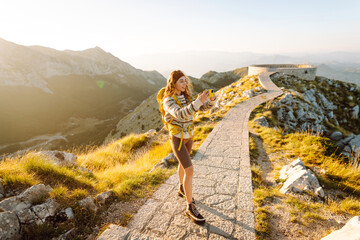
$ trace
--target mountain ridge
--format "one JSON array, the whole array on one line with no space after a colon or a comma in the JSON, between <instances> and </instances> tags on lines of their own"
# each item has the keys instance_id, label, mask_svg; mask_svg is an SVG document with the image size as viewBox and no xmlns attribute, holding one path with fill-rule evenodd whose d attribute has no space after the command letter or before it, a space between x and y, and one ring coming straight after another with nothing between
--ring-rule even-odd
<instances>
[{"instance_id":1,"label":"mountain ridge","mask_svg":"<svg viewBox=\"0 0 360 240\"><path fill-rule=\"evenodd\" d=\"M45 136L52 140L51 134L58 137L59 133L64 140L53 141L55 145L48 147L55 148L64 145L79 144L100 143L114 122L119 119L166 83L166 79L156 71L143 71L136 68L98 47L77 51L68 50L62 51L40 46L24 46L1 39L0 44L0 109L5 113L0 118L0 153L12 152L29 146L23 146L24 142L28 143L32 138L36 146L36 136ZM95 126L99 128L95 134L89 134ZM79 119L79 125L73 125L73 118ZM88 121L94 122L94 126L89 126ZM79 126L77 131L70 130ZM84 128L80 126L88 126Z\"/></svg>"},{"instance_id":2,"label":"mountain ridge","mask_svg":"<svg viewBox=\"0 0 360 240\"><path fill-rule=\"evenodd\" d=\"M156 71L142 71L121 60L110 53L105 51L99 47L96 47L79 51L66 50L62 51L40 46L31 46L27 47L4 40L0 42L1 55L0 56L0 85L5 86L27 86L40 88L48 93L54 93L47 85L47 79L56 76L70 75L73 74L94 76L99 75L116 74L121 78L124 73L143 78L151 78L157 83L163 82L164 78Z\"/></svg>"}]
</instances>

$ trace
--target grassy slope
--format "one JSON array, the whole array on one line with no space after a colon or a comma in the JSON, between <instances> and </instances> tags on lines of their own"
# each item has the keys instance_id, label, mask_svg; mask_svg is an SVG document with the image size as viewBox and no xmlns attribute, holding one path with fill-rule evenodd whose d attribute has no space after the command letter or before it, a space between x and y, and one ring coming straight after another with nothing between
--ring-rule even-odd
<instances>
[{"instance_id":1,"label":"grassy slope","mask_svg":"<svg viewBox=\"0 0 360 240\"><path fill-rule=\"evenodd\" d=\"M345 220L360 213L360 170L348 163L344 156L340 155L336 146L330 139L308 132L297 132L285 135L281 131L270 128L262 127L250 121L249 127L260 137L272 167L267 174L273 176L273 185L263 179L264 166L256 160L260 153L253 139L250 142L250 153L253 160L252 170L254 187L254 201L256 217L256 227L258 239L277 239L275 235L282 231L278 225L282 225L276 221L280 214L287 225L288 232L283 237L307 239L317 239L323 237L333 230L339 228L341 224L330 224L340 219ZM302 159L305 165L315 173L325 191L326 197L322 202L310 193L306 193L302 195L284 195L279 192L281 185L275 183L281 167L289 163L299 157ZM273 127L279 127L276 117L272 112L271 105L262 104L253 111L251 120L264 115ZM320 84L316 80L314 85ZM280 208L283 214L278 213Z\"/></svg>"},{"instance_id":2,"label":"grassy slope","mask_svg":"<svg viewBox=\"0 0 360 240\"><path fill-rule=\"evenodd\" d=\"M73 166L57 166L46 159L30 152L24 156L13 159L6 159L0 163L0 173L6 192L16 194L33 185L41 183L47 184L54 188L49 197L56 199L61 204L62 208L73 207L76 219L53 225L46 224L42 227L25 227L25 237L41 237L45 239L54 237L76 226L76 235L81 239L93 232L96 226L103 227L110 223L102 223L98 216L81 208L76 204L79 200L89 196L94 196L107 190L113 190L115 194L114 201L131 201L151 195L161 183L176 171L176 167L169 169L158 169L149 173L153 166L163 158L170 153L171 149L168 140L168 135L161 130L153 136L148 136L144 134L131 134L100 147L89 146L84 149L74 149L70 151L78 156L77 164ZM206 137L232 106L239 102L246 100L246 98L240 98L242 91L261 86L256 77L246 77L216 92L222 101L230 101L218 111L212 114L205 112L198 113L195 120L195 125L193 155ZM93 172L93 175L79 170L78 166L86 167ZM106 211L105 207L100 211ZM125 226L127 221L123 222ZM129 220L129 216L125 217Z\"/></svg>"}]
</instances>

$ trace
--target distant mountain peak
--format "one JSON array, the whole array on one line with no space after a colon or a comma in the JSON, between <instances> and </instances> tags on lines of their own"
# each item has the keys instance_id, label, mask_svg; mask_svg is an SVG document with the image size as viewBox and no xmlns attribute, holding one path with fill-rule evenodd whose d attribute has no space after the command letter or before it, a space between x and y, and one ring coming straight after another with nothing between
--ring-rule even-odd
<instances>
[{"instance_id":1,"label":"distant mountain peak","mask_svg":"<svg viewBox=\"0 0 360 240\"><path fill-rule=\"evenodd\" d=\"M103 49L97 46L96 46L92 49L96 50L105 51Z\"/></svg>"},{"instance_id":2,"label":"distant mountain peak","mask_svg":"<svg viewBox=\"0 0 360 240\"><path fill-rule=\"evenodd\" d=\"M95 53L93 52L98 53L103 53L107 54L109 53L103 50L103 49L98 46L94 46L96 47L86 49L80 52L88 52Z\"/></svg>"}]
</instances>

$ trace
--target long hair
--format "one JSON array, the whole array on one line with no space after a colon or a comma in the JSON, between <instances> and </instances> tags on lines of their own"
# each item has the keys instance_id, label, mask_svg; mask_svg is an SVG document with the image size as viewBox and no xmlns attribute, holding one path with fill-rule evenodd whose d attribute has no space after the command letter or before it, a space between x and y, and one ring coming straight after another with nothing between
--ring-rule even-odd
<instances>
[{"instance_id":1,"label":"long hair","mask_svg":"<svg viewBox=\"0 0 360 240\"><path fill-rule=\"evenodd\" d=\"M193 87L190 79L180 70L175 70L171 72L169 78L167 82L167 87L166 85L164 97L163 99L169 96L173 96L175 93L175 85L178 80L183 76L185 76L186 80L186 88L184 92L181 93L183 93L186 100L187 101L189 101L189 99L192 99L192 93Z\"/></svg>"}]
</instances>

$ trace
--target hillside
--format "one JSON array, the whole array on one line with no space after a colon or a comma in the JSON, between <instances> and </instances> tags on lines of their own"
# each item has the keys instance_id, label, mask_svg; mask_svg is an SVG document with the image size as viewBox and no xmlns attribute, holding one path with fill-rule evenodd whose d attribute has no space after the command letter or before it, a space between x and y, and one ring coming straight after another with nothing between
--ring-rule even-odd
<instances>
[{"instance_id":1,"label":"hillside","mask_svg":"<svg viewBox=\"0 0 360 240\"><path fill-rule=\"evenodd\" d=\"M160 130L163 126L160 113L158 109L158 104L156 100L157 92L156 92L145 100L130 113L119 121L116 126L109 134L105 139L105 143L106 143L114 139L117 139L131 133L138 133L145 132L152 129ZM216 91L221 88L228 85L242 77L246 76L247 72L247 68L243 67L230 71L218 73L214 71L211 71L202 75L200 79L189 76L192 82L194 89L195 94L196 94L206 89L213 89Z\"/></svg>"},{"instance_id":2,"label":"hillside","mask_svg":"<svg viewBox=\"0 0 360 240\"><path fill-rule=\"evenodd\" d=\"M359 88L355 85L319 77L312 82L281 74L274 74L271 79L284 90L283 95L258 107L253 111L249 125L251 129L250 154L253 164L252 168L257 237L261 239L280 239L284 238L307 239L321 238L333 230L340 228L350 217L360 214L360 174L356 166L357 161L346 155L346 147L353 144L358 137L357 119L354 109L360 102ZM167 168L161 164L159 168L152 168L171 152L166 131L161 130L140 134L131 134L119 139L114 139L100 147L89 146L85 149L64 153L33 152L0 162L1 192L0 209L13 209L12 201L24 205L12 215L7 213L8 219L12 219L24 229L23 236L29 238L42 236L43 240L61 236L65 238L93 239L111 223L126 226L131 217L157 187L176 171L176 162L170 161ZM258 76L246 76L217 91L218 101L215 108L211 111L198 113L195 118L194 153L212 130L233 106L263 92L258 80ZM285 165L300 157L307 168L314 172L325 192L325 199L307 191L297 194L283 194L279 190L283 183L279 176L279 170ZM154 115L144 115L142 120L152 121ZM31 197L34 190L42 192L38 197ZM43 207L49 209L46 214L40 211ZM336 111L339 107L349 111ZM353 98L349 102L349 94ZM146 107L147 101L141 105Z\"/></svg>"},{"instance_id":3,"label":"hillside","mask_svg":"<svg viewBox=\"0 0 360 240\"><path fill-rule=\"evenodd\" d=\"M66 148L74 145L99 144L119 120L142 101L159 89L165 82L165 78L156 71L142 71L131 66L98 47L81 51L60 51L39 46L23 46L0 39L0 108L3 113L0 117L0 153L11 153L19 149L32 148L55 149L61 147Z\"/></svg>"},{"instance_id":4,"label":"hillside","mask_svg":"<svg viewBox=\"0 0 360 240\"><path fill-rule=\"evenodd\" d=\"M292 76L277 73L271 76L272 81L284 91L283 95L265 104L258 106L253 112L249 123L251 140L250 149L251 153L257 235L259 239L319 239L328 235L331 231L339 229L352 217L360 214L359 182L360 174L358 167L360 149L359 138L359 119L360 89L357 85L317 76L314 81L308 81ZM295 181L292 190L284 194L283 187L285 186L284 171L300 160L303 162L305 171L318 180L324 192L320 194L308 187L303 179L308 178L296 178L295 167L289 178Z\"/></svg>"},{"instance_id":5,"label":"hillside","mask_svg":"<svg viewBox=\"0 0 360 240\"><path fill-rule=\"evenodd\" d=\"M30 152L24 155L5 159L0 164L0 209L8 210L4 216L0 214L0 218L5 218L18 227L12 228L14 236L19 236L19 226L23 229L23 236L30 239L35 237L45 239L49 239L63 234L69 238L93 239L99 231L111 222L115 222L126 225L132 215L144 202L146 196L152 192L168 177L175 172L176 161L167 169L159 168L149 172L154 166L171 151L167 140L169 135L163 131L154 133L140 134L136 135L132 134L113 141L100 147L89 146L84 150L74 150L70 153L58 152ZM254 94L260 93L260 88L256 78L243 78L217 92L221 109L216 113L216 117L210 119L209 113L198 114L196 120L196 127L194 135L194 153L217 123L235 103L247 99L249 95L239 96L244 91L256 87ZM16 204L23 204L14 211L13 206L19 206ZM16 222L15 216L19 216L20 222ZM47 212L40 212L45 208Z\"/></svg>"}]
</instances>

